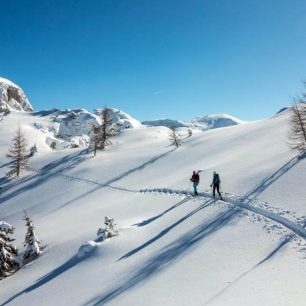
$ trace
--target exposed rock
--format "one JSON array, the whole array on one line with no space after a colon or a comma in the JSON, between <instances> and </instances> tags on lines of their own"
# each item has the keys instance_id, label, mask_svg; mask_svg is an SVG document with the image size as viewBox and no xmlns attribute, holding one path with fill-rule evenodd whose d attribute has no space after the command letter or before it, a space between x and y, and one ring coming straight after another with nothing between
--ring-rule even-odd
<instances>
[{"instance_id":1,"label":"exposed rock","mask_svg":"<svg viewBox=\"0 0 306 306\"><path fill-rule=\"evenodd\" d=\"M0 78L0 112L9 112L13 110L22 111L33 111L33 108L25 94L22 89L12 82L4 78Z\"/></svg>"}]
</instances>

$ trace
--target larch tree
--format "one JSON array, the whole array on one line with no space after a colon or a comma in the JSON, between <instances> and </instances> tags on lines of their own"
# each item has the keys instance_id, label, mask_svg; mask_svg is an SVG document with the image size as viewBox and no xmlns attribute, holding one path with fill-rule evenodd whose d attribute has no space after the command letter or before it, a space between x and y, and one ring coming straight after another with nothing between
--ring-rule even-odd
<instances>
[{"instance_id":1,"label":"larch tree","mask_svg":"<svg viewBox=\"0 0 306 306\"><path fill-rule=\"evenodd\" d=\"M13 142L10 148L9 147L9 152L7 155L8 158L12 159L12 163L10 165L10 170L7 174L8 177L13 179L19 177L22 170L26 168L28 163L29 156L27 153L27 143L25 138L19 126L15 136L12 141Z\"/></svg>"},{"instance_id":2,"label":"larch tree","mask_svg":"<svg viewBox=\"0 0 306 306\"><path fill-rule=\"evenodd\" d=\"M40 249L40 242L37 237L35 231L32 221L25 211L24 212L24 219L26 223L27 230L24 243L25 250L24 255L23 257L24 261L28 261L33 258L38 256L41 252Z\"/></svg>"},{"instance_id":3,"label":"larch tree","mask_svg":"<svg viewBox=\"0 0 306 306\"><path fill-rule=\"evenodd\" d=\"M305 152L306 150L306 100L305 102L306 97L306 93L304 93L301 98L300 96L297 101L295 101L291 108L291 112L289 120L290 131L289 134L289 144L292 149L301 152ZM306 88L306 82L304 82L305 86Z\"/></svg>"},{"instance_id":4,"label":"larch tree","mask_svg":"<svg viewBox=\"0 0 306 306\"><path fill-rule=\"evenodd\" d=\"M9 237L14 233L14 227L13 227L9 224L3 221L0 221L0 279L4 278L10 275L16 271L19 267L18 253L18 249L12 244L10 243L15 240Z\"/></svg>"},{"instance_id":5,"label":"larch tree","mask_svg":"<svg viewBox=\"0 0 306 306\"><path fill-rule=\"evenodd\" d=\"M93 151L95 157L98 149L100 148L101 144L101 127L96 127L94 124L91 131L90 140L90 141L89 145Z\"/></svg>"},{"instance_id":6,"label":"larch tree","mask_svg":"<svg viewBox=\"0 0 306 306\"><path fill-rule=\"evenodd\" d=\"M101 140L100 149L104 151L105 147L111 144L111 140L110 142L109 138L115 135L115 130L113 126L113 120L111 117L111 109L109 109L105 106L102 111L101 117L102 121L101 128Z\"/></svg>"},{"instance_id":7,"label":"larch tree","mask_svg":"<svg viewBox=\"0 0 306 306\"><path fill-rule=\"evenodd\" d=\"M176 146L177 149L180 145L181 147L181 138L176 132L174 127L171 127L170 130L169 135L169 139L172 145Z\"/></svg>"}]
</instances>

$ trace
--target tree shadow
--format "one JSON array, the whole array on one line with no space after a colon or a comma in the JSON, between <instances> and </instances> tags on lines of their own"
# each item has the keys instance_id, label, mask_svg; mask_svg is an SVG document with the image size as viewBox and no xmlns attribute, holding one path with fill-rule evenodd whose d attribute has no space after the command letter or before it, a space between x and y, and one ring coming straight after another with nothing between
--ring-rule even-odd
<instances>
[{"instance_id":1,"label":"tree shadow","mask_svg":"<svg viewBox=\"0 0 306 306\"><path fill-rule=\"evenodd\" d=\"M296 165L303 159L306 157L306 153L300 153L294 157L281 167L269 176L267 177L263 180L254 188L243 196L243 199L250 199L248 200L254 199L257 197L264 191L272 184L276 181L283 175L291 169Z\"/></svg>"},{"instance_id":2,"label":"tree shadow","mask_svg":"<svg viewBox=\"0 0 306 306\"><path fill-rule=\"evenodd\" d=\"M39 186L53 178L55 176L70 170L77 166L79 164L84 161L88 158L87 154L89 150L85 149L76 153L71 154L50 163L40 169L36 174L28 176L12 181L2 188L1 193L6 192L20 184L31 182L7 194L0 197L0 204L17 196L28 190L30 190L35 187Z\"/></svg>"},{"instance_id":3,"label":"tree shadow","mask_svg":"<svg viewBox=\"0 0 306 306\"><path fill-rule=\"evenodd\" d=\"M193 198L190 196L183 199L168 209L166 210L162 213L158 215L148 219L144 220L143 221L139 223L133 224L133 226L142 227L147 225L151 223L160 218L169 212L183 204Z\"/></svg>"},{"instance_id":4,"label":"tree shadow","mask_svg":"<svg viewBox=\"0 0 306 306\"><path fill-rule=\"evenodd\" d=\"M215 202L217 201L215 200L208 200L205 202L199 207L195 209L168 227L163 230L157 235L152 238L143 244L139 246L122 256L118 261L125 259L137 253L150 245L156 241L161 238L181 223L185 221L192 216L201 210Z\"/></svg>"},{"instance_id":5,"label":"tree shadow","mask_svg":"<svg viewBox=\"0 0 306 306\"><path fill-rule=\"evenodd\" d=\"M255 269L271 259L275 256L277 252L285 246L294 238L295 234L290 234L285 236L283 240L266 256L260 261L251 268L244 272L228 285L204 303L204 305L208 305L230 288L245 276L251 272Z\"/></svg>"},{"instance_id":6,"label":"tree shadow","mask_svg":"<svg viewBox=\"0 0 306 306\"><path fill-rule=\"evenodd\" d=\"M12 164L13 162L14 161L10 161L10 162L0 165L0 169L8 166Z\"/></svg>"},{"instance_id":7,"label":"tree shadow","mask_svg":"<svg viewBox=\"0 0 306 306\"><path fill-rule=\"evenodd\" d=\"M124 172L117 176L112 178L109 180L105 182L99 182L92 180L84 178L80 178L72 176L67 175L61 172L56 173L72 180L81 181L92 184L97 186L89 191L73 199L68 201L50 212L48 214L52 213L61 209L72 203L73 201L78 200L87 196L102 188L107 187L118 190L126 191L131 192L139 192L137 191L131 190L123 188L110 186L112 184L134 173L135 172L142 170L149 165L153 164L154 163L158 160L168 155L172 152L175 150L173 149L154 157L148 161L139 165L139 166L135 167ZM1 197L0 199L0 204L1 202Z\"/></svg>"},{"instance_id":8,"label":"tree shadow","mask_svg":"<svg viewBox=\"0 0 306 306\"><path fill-rule=\"evenodd\" d=\"M0 305L2 306L6 305L22 295L30 292L37 289L42 286L56 278L69 270L84 260L88 258L93 254L95 250L92 251L92 252L80 258L76 255L75 255L68 260L64 263L50 272L45 275L37 280L35 283L25 289L14 295L2 304Z\"/></svg>"},{"instance_id":9,"label":"tree shadow","mask_svg":"<svg viewBox=\"0 0 306 306\"><path fill-rule=\"evenodd\" d=\"M213 234L234 219L237 215L239 210L232 208L230 209L217 215L217 216L207 223L206 222L189 231L179 238L162 249L148 260L139 268L129 276L129 275L119 284L102 295L92 299L84 305L103 305L109 302L128 290L142 283L168 267L173 263L178 260L189 252L202 240Z\"/></svg>"}]
</instances>

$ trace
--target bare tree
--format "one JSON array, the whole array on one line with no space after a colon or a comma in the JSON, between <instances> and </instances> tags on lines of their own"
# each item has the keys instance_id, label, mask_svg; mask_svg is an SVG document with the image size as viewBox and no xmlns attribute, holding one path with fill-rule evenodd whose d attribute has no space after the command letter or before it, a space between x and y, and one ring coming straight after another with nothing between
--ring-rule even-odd
<instances>
[{"instance_id":1,"label":"bare tree","mask_svg":"<svg viewBox=\"0 0 306 306\"><path fill-rule=\"evenodd\" d=\"M306 104L304 103L294 103L292 107L291 108L291 115L289 121L290 127L289 140L289 144L293 150L298 150L296 151L302 152L306 150Z\"/></svg>"},{"instance_id":2,"label":"bare tree","mask_svg":"<svg viewBox=\"0 0 306 306\"><path fill-rule=\"evenodd\" d=\"M103 110L102 111L102 115L101 134L101 138L100 149L104 150L106 146L110 145L111 143L112 142L108 139L116 134L113 126L113 124L114 123L111 117L111 109L109 109L105 106Z\"/></svg>"},{"instance_id":3,"label":"bare tree","mask_svg":"<svg viewBox=\"0 0 306 306\"><path fill-rule=\"evenodd\" d=\"M91 133L90 142L90 144L89 144L92 149L94 153L94 156L96 156L96 153L100 146L101 140L101 131L100 127L95 127L97 126L93 125Z\"/></svg>"},{"instance_id":4,"label":"bare tree","mask_svg":"<svg viewBox=\"0 0 306 306\"><path fill-rule=\"evenodd\" d=\"M181 144L181 139L179 135L175 132L175 127L171 127L170 130L169 135L169 139L172 145L176 146L177 149Z\"/></svg>"},{"instance_id":5,"label":"bare tree","mask_svg":"<svg viewBox=\"0 0 306 306\"><path fill-rule=\"evenodd\" d=\"M11 178L16 178L20 176L21 171L27 167L29 157L27 153L27 145L26 140L24 136L21 131L21 130L19 126L15 136L12 141L14 141L13 142L11 146L7 155L12 160L11 167L10 165L11 170L7 173L7 176Z\"/></svg>"},{"instance_id":6,"label":"bare tree","mask_svg":"<svg viewBox=\"0 0 306 306\"><path fill-rule=\"evenodd\" d=\"M302 152L306 151L306 95L306 91L302 95L296 98L291 108L291 113L289 121L290 128L289 139L289 144L292 149L297 151ZM304 86L306 89L306 81L304 81Z\"/></svg>"}]
</instances>

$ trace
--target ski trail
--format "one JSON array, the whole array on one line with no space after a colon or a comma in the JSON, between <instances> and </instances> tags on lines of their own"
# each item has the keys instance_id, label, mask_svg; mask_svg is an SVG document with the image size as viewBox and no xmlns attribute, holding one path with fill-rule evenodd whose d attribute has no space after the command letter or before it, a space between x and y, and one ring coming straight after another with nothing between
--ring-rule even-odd
<instances>
[{"instance_id":1,"label":"ski trail","mask_svg":"<svg viewBox=\"0 0 306 306\"><path fill-rule=\"evenodd\" d=\"M277 214L266 210L261 208L250 205L251 199L249 199L245 196L238 200L225 195L222 201L224 202L252 212L256 214L267 218L282 225L293 232L300 237L306 240L306 221L305 219L301 225L293 222L288 219ZM119 191L131 193L138 193L142 194L149 193L155 193L171 195L193 196L193 192L186 190L178 190L166 188L161 188L145 189L135 190L121 187L114 186L110 184L117 181L121 178L116 178L108 182L102 183L96 180L94 180L78 177L68 175L61 173L57 174L71 180L82 181L91 184L97 185L103 188L107 188ZM210 193L204 192L200 192L198 197L203 197L210 198L214 199Z\"/></svg>"},{"instance_id":2,"label":"ski trail","mask_svg":"<svg viewBox=\"0 0 306 306\"><path fill-rule=\"evenodd\" d=\"M258 207L255 207L247 203L243 200L239 201L234 199L227 196L223 196L223 202L225 202L241 208L245 209L254 213L260 215L276 222L284 226L305 240L306 240L306 232L305 228L306 224L306 221L301 225L295 223L277 214L270 212ZM140 192L145 193L159 193L164 194L185 195L190 195L194 194L190 191L184 190L183 191L164 188L158 188L154 189L148 189L140 190ZM205 197L214 198L210 193L203 192L198 194L201 197Z\"/></svg>"}]
</instances>

